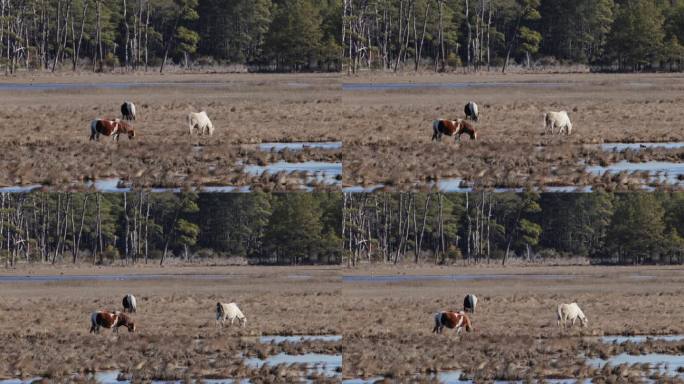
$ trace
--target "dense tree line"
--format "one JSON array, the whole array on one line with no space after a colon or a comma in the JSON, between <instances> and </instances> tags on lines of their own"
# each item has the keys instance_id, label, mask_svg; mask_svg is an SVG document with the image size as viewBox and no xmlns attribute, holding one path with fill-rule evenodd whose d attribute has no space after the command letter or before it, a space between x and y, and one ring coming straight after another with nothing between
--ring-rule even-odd
<instances>
[{"instance_id":1,"label":"dense tree line","mask_svg":"<svg viewBox=\"0 0 684 384\"><path fill-rule=\"evenodd\" d=\"M34 263L80 262L103 263L123 262L127 264L155 262L163 263L171 257L187 260L211 259L216 262L229 257L241 257L254 264L339 264L341 260L341 194L265 194L261 193L239 194L150 193L140 192L119 194L83 193L52 193L0 194L0 261L9 267L21 262Z\"/></svg>"},{"instance_id":2,"label":"dense tree line","mask_svg":"<svg viewBox=\"0 0 684 384\"><path fill-rule=\"evenodd\" d=\"M626 264L673 263L684 264L684 193L633 193L619 194L597 193L584 194L484 193L458 194L427 193L369 194L345 194L343 201L344 212L343 233L346 265L352 266L361 263L397 263L429 261L437 263L470 262L505 262L511 257L538 260L548 258L564 258L585 257L596 263Z\"/></svg>"},{"instance_id":3,"label":"dense tree line","mask_svg":"<svg viewBox=\"0 0 684 384\"><path fill-rule=\"evenodd\" d=\"M504 71L513 62L526 66L558 64L586 64L602 70L625 71L654 70L682 70L684 55L684 1L680 0L343 0L343 37L347 70L351 72L363 69L407 70L425 67L440 71L449 68L464 68L475 71L495 67Z\"/></svg>"},{"instance_id":4,"label":"dense tree line","mask_svg":"<svg viewBox=\"0 0 684 384\"><path fill-rule=\"evenodd\" d=\"M341 0L42 0L0 0L0 63L7 74L20 69L54 71L61 68L103 70L122 68L127 70L144 69L154 66L162 70L171 63L183 66L215 64L241 64L256 70L288 71L299 70L339 70L341 62Z\"/></svg>"}]
</instances>

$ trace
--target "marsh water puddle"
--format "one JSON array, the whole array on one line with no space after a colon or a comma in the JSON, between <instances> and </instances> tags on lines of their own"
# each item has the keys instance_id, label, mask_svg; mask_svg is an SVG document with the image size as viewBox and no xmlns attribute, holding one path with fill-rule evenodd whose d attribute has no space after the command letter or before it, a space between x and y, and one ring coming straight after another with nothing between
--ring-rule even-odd
<instances>
[{"instance_id":1,"label":"marsh water puddle","mask_svg":"<svg viewBox=\"0 0 684 384\"><path fill-rule=\"evenodd\" d=\"M675 149L679 149L684 148L684 142L638 142L636 143L607 143L591 145L587 145L587 147L592 148L598 147L602 150L610 152L623 152L627 150L639 151L650 148Z\"/></svg>"},{"instance_id":2,"label":"marsh water puddle","mask_svg":"<svg viewBox=\"0 0 684 384\"><path fill-rule=\"evenodd\" d=\"M211 88L224 87L229 85L228 83L208 82L85 82L81 83L0 83L0 91L53 91L68 90L91 89L118 89L141 88L166 87L182 87L205 88Z\"/></svg>"},{"instance_id":3,"label":"marsh water puddle","mask_svg":"<svg viewBox=\"0 0 684 384\"><path fill-rule=\"evenodd\" d=\"M610 344L620 344L628 342L635 343L635 344L644 343L650 340L654 341L658 341L675 342L684 341L684 335L637 335L633 336L602 336L597 339L603 343Z\"/></svg>"},{"instance_id":4,"label":"marsh water puddle","mask_svg":"<svg viewBox=\"0 0 684 384\"><path fill-rule=\"evenodd\" d=\"M461 178L448 178L437 181L437 187L441 192L450 193L457 193L474 192L476 189L467 185ZM589 186L543 186L534 188L532 190L543 193L585 193L592 192L593 188ZM490 190L496 193L503 193L507 192L512 193L520 193L524 192L524 188L511 188L497 187Z\"/></svg>"},{"instance_id":5,"label":"marsh water puddle","mask_svg":"<svg viewBox=\"0 0 684 384\"><path fill-rule=\"evenodd\" d=\"M16 275L0 275L0 283L7 282L50 282L73 281L133 281L148 280L171 279L198 280L218 280L240 278L244 278L250 276L245 274L191 274L124 274L102 275L27 275L20 276ZM311 275L286 275L288 279L300 280L313 278Z\"/></svg>"},{"instance_id":6,"label":"marsh water puddle","mask_svg":"<svg viewBox=\"0 0 684 384\"><path fill-rule=\"evenodd\" d=\"M450 82L392 83L343 83L341 88L345 91L365 91L388 90L407 90L430 89L458 89L481 88L510 88L514 87L537 88L554 88L572 85L570 83L548 82Z\"/></svg>"},{"instance_id":7,"label":"marsh water puddle","mask_svg":"<svg viewBox=\"0 0 684 384\"><path fill-rule=\"evenodd\" d=\"M320 183L339 186L342 174L342 163L338 162L328 162L312 161L297 163L293 163L282 161L274 163L263 166L257 165L246 165L243 170L249 174L255 176L259 176L265 173L274 174L282 172L288 173L299 172L305 173L309 182L314 180Z\"/></svg>"},{"instance_id":8,"label":"marsh water puddle","mask_svg":"<svg viewBox=\"0 0 684 384\"><path fill-rule=\"evenodd\" d=\"M74 281L125 281L148 280L171 279L198 280L218 280L235 278L248 276L246 275L230 275L208 274L115 274L113 275L26 275L22 276L12 275L0 275L0 283L9 282L51 282Z\"/></svg>"},{"instance_id":9,"label":"marsh water puddle","mask_svg":"<svg viewBox=\"0 0 684 384\"><path fill-rule=\"evenodd\" d=\"M0 193L26 193L42 188L42 185L37 184L33 184L35 185L20 186L0 187Z\"/></svg>"},{"instance_id":10,"label":"marsh water puddle","mask_svg":"<svg viewBox=\"0 0 684 384\"><path fill-rule=\"evenodd\" d=\"M133 381L124 379L120 377L121 373L120 371L113 370L111 371L101 371L87 377L92 379L99 384L125 384L132 383ZM192 383L215 384L249 384L251 380L241 379L237 380L231 379L202 379L200 380L193 380ZM150 384L183 384L189 382L185 380L151 380ZM0 384L4 384L6 383L0 382ZM119 380L121 378L124 380Z\"/></svg>"},{"instance_id":11,"label":"marsh water puddle","mask_svg":"<svg viewBox=\"0 0 684 384\"><path fill-rule=\"evenodd\" d=\"M260 368L265 365L274 366L282 364L290 365L291 364L303 364L307 366L307 374L311 374L316 373L324 375L328 377L339 377L342 367L342 356L329 354L310 353L299 355L293 355L281 353L262 359L255 357L245 359L245 364L253 368Z\"/></svg>"},{"instance_id":12,"label":"marsh water puddle","mask_svg":"<svg viewBox=\"0 0 684 384\"><path fill-rule=\"evenodd\" d=\"M586 168L587 172L597 175L602 175L606 173L613 174L623 172L648 172L651 177L654 181L661 181L677 185L684 185L684 163L662 162L655 161L639 163L634 163L622 161L617 163L606 166L590 166Z\"/></svg>"},{"instance_id":13,"label":"marsh water puddle","mask_svg":"<svg viewBox=\"0 0 684 384\"><path fill-rule=\"evenodd\" d=\"M342 141L330 141L328 142L271 142L256 144L255 145L260 151L269 152L273 151L280 152L284 150L297 151L301 151L305 149L337 150L342 148Z\"/></svg>"},{"instance_id":14,"label":"marsh water puddle","mask_svg":"<svg viewBox=\"0 0 684 384\"><path fill-rule=\"evenodd\" d=\"M418 378L427 378L435 380L442 384L472 384L476 382L472 380L462 380L462 370L450 370L436 373L437 374L423 375L418 375ZM341 381L344 384L371 384L386 379L383 377L379 376L365 379L350 379ZM577 380L565 379L544 379L542 382L552 384L573 384L578 382ZM491 383L498 384L518 383L521 384L525 381L512 381L496 380ZM590 383L592 381L583 381L586 383Z\"/></svg>"},{"instance_id":15,"label":"marsh water puddle","mask_svg":"<svg viewBox=\"0 0 684 384\"><path fill-rule=\"evenodd\" d=\"M597 368L603 368L607 363L614 367L623 364L633 365L634 364L647 364L650 370L659 372L659 373L684 379L684 355L675 355L659 354L655 353L639 355L631 355L624 353L606 359L596 358L590 358L586 360L587 364Z\"/></svg>"},{"instance_id":16,"label":"marsh water puddle","mask_svg":"<svg viewBox=\"0 0 684 384\"><path fill-rule=\"evenodd\" d=\"M274 336L263 336L259 337L259 342L263 344L269 344L273 343L278 344L286 342L293 343L298 343L306 341L338 342L342 341L342 335L300 335L284 336L276 335Z\"/></svg>"},{"instance_id":17,"label":"marsh water puddle","mask_svg":"<svg viewBox=\"0 0 684 384\"><path fill-rule=\"evenodd\" d=\"M517 279L526 280L569 280L584 277L586 275L529 274L522 275L504 274L469 274L467 275L346 275L342 277L343 282L397 282L420 281L462 281L485 280L513 280Z\"/></svg>"}]
</instances>

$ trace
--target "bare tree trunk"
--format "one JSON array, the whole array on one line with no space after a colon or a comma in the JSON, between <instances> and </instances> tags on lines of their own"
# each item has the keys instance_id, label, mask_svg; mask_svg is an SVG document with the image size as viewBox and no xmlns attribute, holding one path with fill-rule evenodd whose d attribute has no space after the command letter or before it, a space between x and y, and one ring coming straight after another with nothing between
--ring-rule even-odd
<instances>
[{"instance_id":1,"label":"bare tree trunk","mask_svg":"<svg viewBox=\"0 0 684 384\"><path fill-rule=\"evenodd\" d=\"M472 62L471 58L472 36L472 29L469 16L469 1L465 0L465 21L466 19L468 33L467 38L467 67L470 71Z\"/></svg>"},{"instance_id":2,"label":"bare tree trunk","mask_svg":"<svg viewBox=\"0 0 684 384\"><path fill-rule=\"evenodd\" d=\"M103 50L102 46L101 25L101 0L96 0L96 37L97 51L99 54L99 72L103 71ZM94 72L96 67L95 66L97 65L94 61Z\"/></svg>"},{"instance_id":3,"label":"bare tree trunk","mask_svg":"<svg viewBox=\"0 0 684 384\"><path fill-rule=\"evenodd\" d=\"M150 212L150 196L148 196L147 199L147 205L145 223L145 245L144 260L145 264L147 264L148 258L148 227Z\"/></svg>"},{"instance_id":4,"label":"bare tree trunk","mask_svg":"<svg viewBox=\"0 0 684 384\"><path fill-rule=\"evenodd\" d=\"M123 196L124 208L123 206L124 211L125 223L125 237L124 239L125 261L127 265L129 262L129 244L130 230L128 210L127 192L124 192Z\"/></svg>"},{"instance_id":5,"label":"bare tree trunk","mask_svg":"<svg viewBox=\"0 0 684 384\"><path fill-rule=\"evenodd\" d=\"M85 193L83 203L81 219L80 225L77 238L75 242L73 258L74 265L78 260L78 253L80 250L80 246L84 224L87 205L89 195Z\"/></svg>"},{"instance_id":6,"label":"bare tree trunk","mask_svg":"<svg viewBox=\"0 0 684 384\"><path fill-rule=\"evenodd\" d=\"M145 71L149 70L148 69L148 34L149 24L150 6L150 2L151 1L147 0L146 5L147 5L146 10L145 34Z\"/></svg>"},{"instance_id":7,"label":"bare tree trunk","mask_svg":"<svg viewBox=\"0 0 684 384\"><path fill-rule=\"evenodd\" d=\"M488 16L487 33L487 70L490 71L490 67L491 63L490 58L490 33L492 17L492 0L489 0L489 12Z\"/></svg>"},{"instance_id":8,"label":"bare tree trunk","mask_svg":"<svg viewBox=\"0 0 684 384\"><path fill-rule=\"evenodd\" d=\"M416 51L417 52L416 57L416 62L415 71L418 71L419 64L422 59L422 50L424 45L424 41L426 33L428 19L430 6L431 2L428 2L426 8L425 16L423 22L423 29L420 41L420 44Z\"/></svg>"},{"instance_id":9,"label":"bare tree trunk","mask_svg":"<svg viewBox=\"0 0 684 384\"><path fill-rule=\"evenodd\" d=\"M122 0L123 10L123 18L125 30L124 43L124 62L126 70L128 70L130 65L129 58L130 35L129 26L127 18L127 5L126 0Z\"/></svg>"},{"instance_id":10,"label":"bare tree trunk","mask_svg":"<svg viewBox=\"0 0 684 384\"><path fill-rule=\"evenodd\" d=\"M104 256L103 241L102 232L101 209L101 197L100 193L96 193L97 213L97 231L98 241L100 249L100 259L102 263L104 260Z\"/></svg>"}]
</instances>

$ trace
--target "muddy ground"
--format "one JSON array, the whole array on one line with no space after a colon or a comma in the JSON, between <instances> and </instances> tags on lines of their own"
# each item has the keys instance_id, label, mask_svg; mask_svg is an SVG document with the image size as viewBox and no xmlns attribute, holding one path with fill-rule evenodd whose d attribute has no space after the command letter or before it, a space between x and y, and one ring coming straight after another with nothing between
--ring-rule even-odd
<instances>
[{"instance_id":1,"label":"muddy ground","mask_svg":"<svg viewBox=\"0 0 684 384\"><path fill-rule=\"evenodd\" d=\"M640 382L647 367L620 367L602 370L591 368L582 356L603 358L627 351L636 354L654 352L681 354L684 349L684 342L665 343L657 341L644 344L616 346L602 344L594 337L604 335L657 334L684 334L682 298L684 294L684 270L680 268L654 267L635 268L627 267L606 268L565 266L561 267L461 268L457 267L393 268L373 268L342 272L349 275L389 275L500 274L515 275L495 280L375 282L344 282L341 307L346 320L343 325L344 363L343 374L345 378L387 377L394 381L432 382L435 372L461 370L466 378L482 382L505 380L594 378L594 382ZM458 338L451 329L440 335L432 334L434 312L442 310L461 310L465 293L475 293L481 299L472 318L475 331ZM558 303L577 301L588 318L588 327L562 330L556 326L555 309Z\"/></svg>"},{"instance_id":2,"label":"muddy ground","mask_svg":"<svg viewBox=\"0 0 684 384\"><path fill-rule=\"evenodd\" d=\"M470 185L488 187L595 186L609 190L624 190L648 183L646 174L623 174L607 176L591 176L584 172L584 165L606 165L625 159L638 162L653 160L684 162L684 149L645 151L641 153L608 154L597 149L585 148L584 144L615 142L684 141L684 77L666 74L615 75L611 74L505 74L477 74L368 75L343 78L342 83L372 83L377 86L386 83L469 83L472 87L456 89L440 89L430 88L378 90L344 90L342 99L344 107L339 129L345 133L344 160L344 185L382 185L391 190L421 189L435 181L447 178L462 178ZM480 136L478 142L470 142L465 134L461 143L455 143L453 139L443 138L441 143L431 142L433 120L439 118L464 118L463 107L468 100L475 100L480 106L480 121L475 124ZM573 124L573 134L569 137L544 135L543 113L552 110L568 110ZM488 86L472 86L472 83L488 83ZM508 83L503 86L491 86L496 83Z\"/></svg>"},{"instance_id":3,"label":"muddy ground","mask_svg":"<svg viewBox=\"0 0 684 384\"><path fill-rule=\"evenodd\" d=\"M280 366L257 369L246 366L241 356L262 358L282 352L293 354L314 353L341 354L341 344L337 342L309 341L304 343L260 344L257 337L262 335L323 334L339 334L343 320L334 308L341 295L340 283L335 268L195 267L106 268L84 267L56 269L42 268L1 273L17 276L49 274L58 276L102 274L169 274L165 277L148 280L38 282L0 282L0 378L33 377L47 377L52 382L70 382L81 380L90 371L119 370L137 382L156 379L215 378L251 378L256 382L295 382L305 370L304 366ZM122 328L117 335L106 329L98 335L89 334L90 312L99 309L121 309L122 296L130 292L138 297L138 312L132 315L138 329L134 334ZM221 330L214 327L216 301L238 303L247 318L247 327L227 327ZM222 274L225 278L197 278L198 274ZM331 381L318 376L320 382Z\"/></svg>"},{"instance_id":4,"label":"muddy ground","mask_svg":"<svg viewBox=\"0 0 684 384\"><path fill-rule=\"evenodd\" d=\"M310 150L294 153L261 153L254 148L239 144L290 141L334 141L342 138L335 128L336 118L329 110L338 108L341 100L337 75L172 74L168 75L150 74L125 75L124 74L37 75L0 79L0 147L5 149L0 155L0 186L42 184L53 190L82 189L84 181L114 177L123 179L126 185L137 187L191 187L221 185L241 186L250 185L262 190L293 190L303 183L304 175L249 176L242 172L243 164L267 164L281 160L294 161L341 161L341 151ZM131 141L124 137L117 143L103 136L98 143L89 141L91 119L102 117L120 117L120 106L124 100L133 101L137 107L138 118L134 123L137 136ZM123 83L148 84L128 87L48 89L30 90L12 88L2 89L4 83L25 85L51 83ZM205 109L216 127L213 137L188 136L187 113ZM310 185L317 189L330 189L324 185Z\"/></svg>"}]
</instances>

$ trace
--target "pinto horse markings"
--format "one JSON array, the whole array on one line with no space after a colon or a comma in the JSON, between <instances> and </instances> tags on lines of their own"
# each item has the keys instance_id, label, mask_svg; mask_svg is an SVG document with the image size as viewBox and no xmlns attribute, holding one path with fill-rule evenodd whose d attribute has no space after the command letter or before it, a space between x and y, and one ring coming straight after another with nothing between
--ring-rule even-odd
<instances>
[{"instance_id":1,"label":"pinto horse markings","mask_svg":"<svg viewBox=\"0 0 684 384\"><path fill-rule=\"evenodd\" d=\"M99 333L100 328L103 327L109 329L113 329L113 332L118 332L118 327L124 326L131 332L135 332L136 328L134 323L128 315L118 311L112 313L105 310L100 310L92 313L91 316L91 327L89 333Z\"/></svg>"},{"instance_id":2,"label":"pinto horse markings","mask_svg":"<svg viewBox=\"0 0 684 384\"><path fill-rule=\"evenodd\" d=\"M112 119L96 119L91 122L91 131L90 140L94 140L99 141L99 135L112 136L117 142L119 139L119 134L127 134L130 140L135 136L135 130L131 125L118 119L110 120Z\"/></svg>"},{"instance_id":3,"label":"pinto horse markings","mask_svg":"<svg viewBox=\"0 0 684 384\"><path fill-rule=\"evenodd\" d=\"M471 140L477 140L478 135L472 124L462 119L452 120L438 119L433 122L433 133L432 140L436 140L440 141L443 135L454 136L457 141L460 141L461 134L468 134Z\"/></svg>"},{"instance_id":4,"label":"pinto horse markings","mask_svg":"<svg viewBox=\"0 0 684 384\"><path fill-rule=\"evenodd\" d=\"M450 329L455 329L458 336L462 331L464 327L467 332L470 332L473 330L472 324L468 316L463 312L443 311L435 314L434 319L436 324L431 332L440 334L445 326Z\"/></svg>"}]
</instances>

